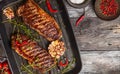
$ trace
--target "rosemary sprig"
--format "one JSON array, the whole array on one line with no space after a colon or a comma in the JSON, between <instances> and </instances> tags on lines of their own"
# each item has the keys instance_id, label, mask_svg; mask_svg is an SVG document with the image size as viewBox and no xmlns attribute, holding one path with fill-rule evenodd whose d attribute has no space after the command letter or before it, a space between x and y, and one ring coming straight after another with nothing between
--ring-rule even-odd
<instances>
[{"instance_id":1,"label":"rosemary sprig","mask_svg":"<svg viewBox=\"0 0 120 74\"><path fill-rule=\"evenodd\" d=\"M39 68L39 67L44 68L41 64L35 64L35 62L32 63L27 65L21 64L21 70L27 72L29 74L33 74L33 72L28 68L35 66ZM56 63L54 63L50 68L45 71L46 72L47 72L55 67L56 67ZM38 60L38 62L40 58L36 57L36 60Z\"/></svg>"},{"instance_id":2,"label":"rosemary sprig","mask_svg":"<svg viewBox=\"0 0 120 74\"><path fill-rule=\"evenodd\" d=\"M39 34L38 33L33 31L27 27L24 23L20 22L16 22L18 21L14 19L10 20L3 21L3 23L6 23L7 22L13 25L14 26L13 29L13 34L16 29L17 29L18 34L19 32L23 32L29 37L34 40L38 42L39 40L40 42Z\"/></svg>"},{"instance_id":3,"label":"rosemary sprig","mask_svg":"<svg viewBox=\"0 0 120 74\"><path fill-rule=\"evenodd\" d=\"M29 74L35 74L29 69L27 68L31 66L29 65L26 66L22 64L21 68L22 70L27 72Z\"/></svg>"},{"instance_id":4,"label":"rosemary sprig","mask_svg":"<svg viewBox=\"0 0 120 74\"><path fill-rule=\"evenodd\" d=\"M62 69L61 73L63 74L73 68L72 65L73 64L74 64L76 60L75 59L74 57L73 59L66 67Z\"/></svg>"}]
</instances>

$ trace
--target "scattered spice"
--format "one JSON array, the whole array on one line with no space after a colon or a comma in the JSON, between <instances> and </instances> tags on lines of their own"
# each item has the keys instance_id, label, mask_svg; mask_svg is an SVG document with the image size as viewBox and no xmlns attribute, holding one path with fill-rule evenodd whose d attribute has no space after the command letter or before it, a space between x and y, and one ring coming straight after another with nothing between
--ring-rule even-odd
<instances>
[{"instance_id":1,"label":"scattered spice","mask_svg":"<svg viewBox=\"0 0 120 74\"><path fill-rule=\"evenodd\" d=\"M49 0L46 0L46 4L49 11L53 13L55 13L59 11L57 10L52 8L52 7Z\"/></svg>"},{"instance_id":2,"label":"scattered spice","mask_svg":"<svg viewBox=\"0 0 120 74\"><path fill-rule=\"evenodd\" d=\"M118 2L117 4L116 0L102 0L100 4L100 8L102 12L102 14L107 15L105 16L109 16L116 15L118 8Z\"/></svg>"}]
</instances>

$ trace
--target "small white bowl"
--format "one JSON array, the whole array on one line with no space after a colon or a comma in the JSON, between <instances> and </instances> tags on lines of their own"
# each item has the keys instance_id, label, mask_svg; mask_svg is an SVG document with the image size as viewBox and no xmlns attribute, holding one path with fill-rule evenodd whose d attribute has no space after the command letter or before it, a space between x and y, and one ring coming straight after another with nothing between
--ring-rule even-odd
<instances>
[{"instance_id":1,"label":"small white bowl","mask_svg":"<svg viewBox=\"0 0 120 74\"><path fill-rule=\"evenodd\" d=\"M67 1L69 4L70 5L73 7L78 8L82 8L88 5L91 0L77 0L79 1L74 0L74 2L71 0L67 0Z\"/></svg>"}]
</instances>

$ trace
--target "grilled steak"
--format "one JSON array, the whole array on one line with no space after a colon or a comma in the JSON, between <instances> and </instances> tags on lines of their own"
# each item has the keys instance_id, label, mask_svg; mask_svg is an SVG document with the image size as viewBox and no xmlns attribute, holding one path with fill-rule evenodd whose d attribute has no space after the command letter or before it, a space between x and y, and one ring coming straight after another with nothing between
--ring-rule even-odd
<instances>
[{"instance_id":1,"label":"grilled steak","mask_svg":"<svg viewBox=\"0 0 120 74\"><path fill-rule=\"evenodd\" d=\"M17 13L19 17L20 15L23 19L25 23L26 24L36 31L41 35L45 37L47 40L52 41L56 40L60 38L62 34L60 29L57 23L54 19L55 18L53 18L48 14L41 8L32 0L27 0L27 2L23 5L18 8Z\"/></svg>"},{"instance_id":2,"label":"grilled steak","mask_svg":"<svg viewBox=\"0 0 120 74\"><path fill-rule=\"evenodd\" d=\"M17 35L13 35L12 38L12 47L17 53L23 57L28 60L28 61L31 65L32 67L41 70L39 71L43 73L51 69L56 63L54 59L55 58L52 58L48 52L44 49L39 46L38 46L37 42L31 40L26 36L19 34Z\"/></svg>"}]
</instances>

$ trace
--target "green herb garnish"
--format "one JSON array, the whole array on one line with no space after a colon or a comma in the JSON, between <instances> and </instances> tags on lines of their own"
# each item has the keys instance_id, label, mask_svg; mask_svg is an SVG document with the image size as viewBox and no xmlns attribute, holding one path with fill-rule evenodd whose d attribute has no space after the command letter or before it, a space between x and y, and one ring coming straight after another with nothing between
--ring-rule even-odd
<instances>
[{"instance_id":1,"label":"green herb garnish","mask_svg":"<svg viewBox=\"0 0 120 74\"><path fill-rule=\"evenodd\" d=\"M29 74L35 74L29 69L30 65L25 66L25 65L22 64L21 69Z\"/></svg>"},{"instance_id":2,"label":"green herb garnish","mask_svg":"<svg viewBox=\"0 0 120 74\"><path fill-rule=\"evenodd\" d=\"M20 22L16 21L18 20L13 19L11 20L7 20L3 22L3 23L7 22L13 25L14 26L13 29L13 34L17 29L18 34L20 32L24 33L30 38L35 41L39 42L40 41L39 34L36 32L27 27L24 23Z\"/></svg>"},{"instance_id":3,"label":"green herb garnish","mask_svg":"<svg viewBox=\"0 0 120 74\"><path fill-rule=\"evenodd\" d=\"M64 74L66 72L67 72L73 68L72 64L74 64L76 60L75 59L74 57L73 59L66 67L62 69L61 73Z\"/></svg>"}]
</instances>

